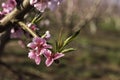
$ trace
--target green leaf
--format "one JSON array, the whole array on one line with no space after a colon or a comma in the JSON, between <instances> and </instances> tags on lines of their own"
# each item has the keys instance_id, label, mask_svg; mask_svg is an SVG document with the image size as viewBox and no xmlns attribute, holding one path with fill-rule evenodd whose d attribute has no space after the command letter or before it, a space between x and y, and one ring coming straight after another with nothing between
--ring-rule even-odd
<instances>
[{"instance_id":1,"label":"green leaf","mask_svg":"<svg viewBox=\"0 0 120 80\"><path fill-rule=\"evenodd\" d=\"M59 48L58 43L59 42L55 41L55 51L58 51Z\"/></svg>"},{"instance_id":2,"label":"green leaf","mask_svg":"<svg viewBox=\"0 0 120 80\"><path fill-rule=\"evenodd\" d=\"M40 17L36 19L35 23L37 23L43 19L43 15L41 16Z\"/></svg>"},{"instance_id":3,"label":"green leaf","mask_svg":"<svg viewBox=\"0 0 120 80\"><path fill-rule=\"evenodd\" d=\"M77 49L71 48L67 48L69 49L65 49L60 52L64 53L71 52L71 51L75 51Z\"/></svg>"},{"instance_id":4,"label":"green leaf","mask_svg":"<svg viewBox=\"0 0 120 80\"><path fill-rule=\"evenodd\" d=\"M58 38L56 42L56 49L59 53L60 51L60 50L63 46L64 42L63 41L62 32L63 28L61 28L61 30L59 34Z\"/></svg>"},{"instance_id":5,"label":"green leaf","mask_svg":"<svg viewBox=\"0 0 120 80\"><path fill-rule=\"evenodd\" d=\"M65 40L63 46L64 47L65 46L69 43L79 34L80 30L77 31L72 35Z\"/></svg>"}]
</instances>

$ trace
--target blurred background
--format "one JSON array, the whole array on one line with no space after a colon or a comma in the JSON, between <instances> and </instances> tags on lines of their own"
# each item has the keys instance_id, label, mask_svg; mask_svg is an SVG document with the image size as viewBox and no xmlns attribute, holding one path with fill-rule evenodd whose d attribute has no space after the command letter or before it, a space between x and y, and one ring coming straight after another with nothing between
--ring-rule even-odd
<instances>
[{"instance_id":1,"label":"blurred background","mask_svg":"<svg viewBox=\"0 0 120 80\"><path fill-rule=\"evenodd\" d=\"M17 42L17 40L12 40L6 45L4 53L0 58L1 62L0 63L0 80L120 80L120 0L64 0L64 2L54 11L47 11L45 17L39 24L41 30L50 30L52 35L52 37L51 41L53 42L57 37L62 27L63 29L63 37L68 36L75 32L77 30L81 28L81 32L80 33L74 41L70 43L69 47L73 47L77 49L78 50L68 53L66 53L65 57L61 59L59 64L55 64L55 63L51 66L47 68L44 63L44 59L42 62L39 66L37 65L31 60L27 57L28 50L24 48L21 48Z\"/></svg>"}]
</instances>

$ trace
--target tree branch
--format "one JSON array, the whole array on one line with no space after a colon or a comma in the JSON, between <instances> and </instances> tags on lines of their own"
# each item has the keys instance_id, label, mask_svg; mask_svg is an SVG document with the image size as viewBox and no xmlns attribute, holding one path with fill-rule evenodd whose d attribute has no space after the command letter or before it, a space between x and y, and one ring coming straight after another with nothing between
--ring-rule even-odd
<instances>
[{"instance_id":1,"label":"tree branch","mask_svg":"<svg viewBox=\"0 0 120 80\"><path fill-rule=\"evenodd\" d=\"M24 1L20 4L22 5L17 5L15 9L10 13L6 15L3 19L0 20L0 55L2 53L5 45L9 40L10 35L10 31L11 27L14 27L12 23L12 21L14 21L16 19L23 19L25 14L29 12L30 9L32 9L32 7L29 3L29 0L22 0Z\"/></svg>"},{"instance_id":2,"label":"tree branch","mask_svg":"<svg viewBox=\"0 0 120 80\"><path fill-rule=\"evenodd\" d=\"M1 20L0 21L0 32L1 32L5 31L7 27L10 27L5 25L9 25L11 21L17 18L18 19L22 19L24 16L32 7L29 3L29 0L23 0L23 3L15 8L12 12L8 14Z\"/></svg>"},{"instance_id":3,"label":"tree branch","mask_svg":"<svg viewBox=\"0 0 120 80\"><path fill-rule=\"evenodd\" d=\"M27 26L26 27L26 23L25 25L22 21L19 21L18 23L21 27L22 28L26 30L28 32L34 37L38 37L36 33L33 31Z\"/></svg>"}]
</instances>

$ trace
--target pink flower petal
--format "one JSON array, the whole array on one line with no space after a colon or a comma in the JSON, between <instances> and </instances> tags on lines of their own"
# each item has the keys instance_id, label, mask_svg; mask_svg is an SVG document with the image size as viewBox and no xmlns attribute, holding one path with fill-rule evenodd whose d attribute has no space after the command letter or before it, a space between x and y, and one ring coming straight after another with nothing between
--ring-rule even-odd
<instances>
[{"instance_id":1,"label":"pink flower petal","mask_svg":"<svg viewBox=\"0 0 120 80\"><path fill-rule=\"evenodd\" d=\"M52 47L52 46L47 44L43 44L44 48L48 48L51 49Z\"/></svg>"},{"instance_id":2,"label":"pink flower petal","mask_svg":"<svg viewBox=\"0 0 120 80\"><path fill-rule=\"evenodd\" d=\"M41 60L40 56L36 56L35 61L36 64L39 65L41 61Z\"/></svg>"},{"instance_id":3,"label":"pink flower petal","mask_svg":"<svg viewBox=\"0 0 120 80\"><path fill-rule=\"evenodd\" d=\"M39 41L39 37L35 37L34 39L33 37L33 42L38 42Z\"/></svg>"},{"instance_id":4,"label":"pink flower petal","mask_svg":"<svg viewBox=\"0 0 120 80\"><path fill-rule=\"evenodd\" d=\"M44 56L47 58L49 58L51 55L51 51L49 50L47 50L44 52Z\"/></svg>"},{"instance_id":5,"label":"pink flower petal","mask_svg":"<svg viewBox=\"0 0 120 80\"><path fill-rule=\"evenodd\" d=\"M45 53L46 49L42 49L39 54L41 55Z\"/></svg>"},{"instance_id":6,"label":"pink flower petal","mask_svg":"<svg viewBox=\"0 0 120 80\"><path fill-rule=\"evenodd\" d=\"M43 39L39 37L35 37L34 39L33 37L33 42L34 42L38 44L42 44L46 43L45 39Z\"/></svg>"},{"instance_id":7,"label":"pink flower petal","mask_svg":"<svg viewBox=\"0 0 120 80\"><path fill-rule=\"evenodd\" d=\"M54 60L53 59L49 57L50 58L47 58L45 63L48 68L51 64L52 64Z\"/></svg>"},{"instance_id":8,"label":"pink flower petal","mask_svg":"<svg viewBox=\"0 0 120 80\"><path fill-rule=\"evenodd\" d=\"M36 44L35 44L32 42L28 44L27 47L34 49L36 48Z\"/></svg>"},{"instance_id":9,"label":"pink flower petal","mask_svg":"<svg viewBox=\"0 0 120 80\"><path fill-rule=\"evenodd\" d=\"M35 59L36 57L35 53L33 52L35 51L31 51L28 53L28 57L31 59Z\"/></svg>"},{"instance_id":10,"label":"pink flower petal","mask_svg":"<svg viewBox=\"0 0 120 80\"><path fill-rule=\"evenodd\" d=\"M54 60L58 59L64 56L64 54L60 53L56 53L54 56Z\"/></svg>"}]
</instances>

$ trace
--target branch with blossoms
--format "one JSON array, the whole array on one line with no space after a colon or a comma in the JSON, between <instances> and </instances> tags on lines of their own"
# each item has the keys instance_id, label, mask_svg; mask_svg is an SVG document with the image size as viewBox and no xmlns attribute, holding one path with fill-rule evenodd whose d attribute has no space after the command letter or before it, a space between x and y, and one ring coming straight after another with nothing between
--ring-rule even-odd
<instances>
[{"instance_id":1,"label":"branch with blossoms","mask_svg":"<svg viewBox=\"0 0 120 80\"><path fill-rule=\"evenodd\" d=\"M41 62L42 58L46 58L46 59L45 63L48 68L53 62L58 63L59 61L58 59L66 55L63 53L65 53L76 50L73 48L67 48L66 50L66 46L79 34L80 30L76 31L75 33L64 40L63 40L61 36L60 37L55 43L57 44L53 47L52 43L49 42L49 40L51 37L50 31L47 30L44 34L41 34L37 33L38 29L38 25L37 27L36 22L40 22L41 21L41 17L45 17L42 14L44 13L46 9L55 10L57 6L59 6L62 1L63 0L7 0L7 2L3 3L2 4L2 11L0 11L0 32L6 31L9 27L10 33L10 38L15 38L20 39L20 44L22 44L22 47L25 47L25 44L22 43L26 43L22 40L22 36L24 36L30 39L32 38L32 42L28 43L27 46L29 49L28 57L33 60L34 60L37 65L39 65ZM34 17L31 21L26 23L25 20L25 14L30 15L29 13L31 9L36 9L38 11L37 16Z\"/></svg>"}]
</instances>

